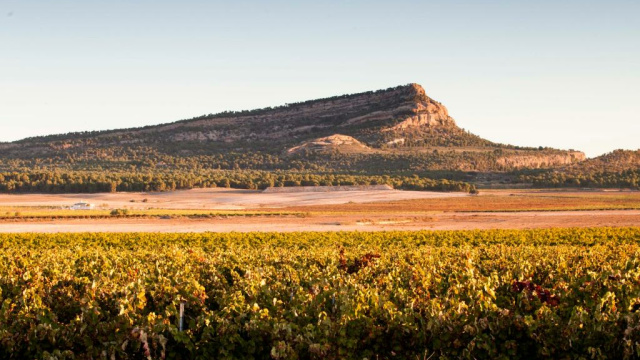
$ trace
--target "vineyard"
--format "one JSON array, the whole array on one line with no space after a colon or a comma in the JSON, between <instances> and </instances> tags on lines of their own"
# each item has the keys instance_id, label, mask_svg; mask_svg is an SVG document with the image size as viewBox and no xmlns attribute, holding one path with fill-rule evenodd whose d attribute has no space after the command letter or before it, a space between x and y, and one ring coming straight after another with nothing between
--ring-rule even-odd
<instances>
[{"instance_id":1,"label":"vineyard","mask_svg":"<svg viewBox=\"0 0 640 360\"><path fill-rule=\"evenodd\" d=\"M413 232L162 234L0 234L0 359L495 359L640 359L640 228L569 229Z\"/></svg>"}]
</instances>

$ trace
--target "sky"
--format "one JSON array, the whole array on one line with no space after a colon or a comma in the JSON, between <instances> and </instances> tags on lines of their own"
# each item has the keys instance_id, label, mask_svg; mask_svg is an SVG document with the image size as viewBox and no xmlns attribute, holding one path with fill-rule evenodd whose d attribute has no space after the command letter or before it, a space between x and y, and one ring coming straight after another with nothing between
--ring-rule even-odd
<instances>
[{"instance_id":1,"label":"sky","mask_svg":"<svg viewBox=\"0 0 640 360\"><path fill-rule=\"evenodd\" d=\"M459 126L492 141L523 146L544 146L585 151L591 157L620 148L640 149L640 1L567 1L563 0L517 1L347 1L168 1L116 0L50 1L0 0L0 141L12 141L31 136L159 124L227 110L252 109L336 95L380 89L410 83L421 83L429 96L443 103Z\"/></svg>"}]
</instances>

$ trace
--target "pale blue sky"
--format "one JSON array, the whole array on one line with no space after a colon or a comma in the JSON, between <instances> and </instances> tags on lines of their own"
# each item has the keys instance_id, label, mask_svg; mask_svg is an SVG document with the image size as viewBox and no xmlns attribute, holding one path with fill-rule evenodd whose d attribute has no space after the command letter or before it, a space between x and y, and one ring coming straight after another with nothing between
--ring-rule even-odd
<instances>
[{"instance_id":1,"label":"pale blue sky","mask_svg":"<svg viewBox=\"0 0 640 360\"><path fill-rule=\"evenodd\" d=\"M592 157L617 148L640 149L640 1L346 1L72 1L24 1L0 0L0 141L10 141L34 135L157 124L225 110L249 109L329 96L378 89L414 82L424 85L428 95L445 104L460 126L488 139L511 144L581 149Z\"/></svg>"}]
</instances>

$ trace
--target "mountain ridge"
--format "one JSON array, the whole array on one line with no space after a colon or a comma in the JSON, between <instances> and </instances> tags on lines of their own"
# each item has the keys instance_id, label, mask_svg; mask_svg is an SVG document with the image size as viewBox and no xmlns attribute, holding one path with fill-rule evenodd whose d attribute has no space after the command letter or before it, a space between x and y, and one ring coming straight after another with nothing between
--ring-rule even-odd
<instances>
[{"instance_id":1,"label":"mountain ridge","mask_svg":"<svg viewBox=\"0 0 640 360\"><path fill-rule=\"evenodd\" d=\"M168 130L183 126L193 127L199 124L204 125L217 119L240 118L256 116L264 116L283 111L295 111L306 106L315 106L324 102L349 101L362 97L381 96L404 92L415 98L423 98L427 100L427 104L422 108L427 110L426 114L419 114L420 107L398 106L398 110L404 110L413 115L388 128L379 130L382 132L393 133L395 129L400 131L425 125L449 125L457 127L454 119L449 116L447 108L441 103L427 96L423 87L415 82L408 84L371 91L340 95L284 104L277 106L238 111L224 111L219 113L203 115L187 119L139 127L84 131L30 137L8 142L0 142L0 149L7 150L31 143L51 142L68 140L72 138L78 139L99 137L141 132L141 133ZM187 140L203 141L208 140L216 140L216 133L175 134L174 139L178 141ZM557 165L567 165L573 163L569 159L577 157L579 161L606 157L609 153L589 158L582 156L583 152L570 150L567 154L574 154L557 162ZM378 141L377 146L394 146L403 145L411 140L406 138L387 136L384 142ZM519 156L512 159L501 159L498 163L505 165L522 163L528 156ZM363 116L350 119L351 123L366 120L374 120L382 114L369 113ZM536 149L510 145L498 144L482 139L487 142L485 146L495 146L501 148ZM322 129L321 125L300 126L294 130L301 132ZM341 134L338 128L335 133L305 139L308 143L320 138ZM303 146L305 138L296 144L292 144L285 152L292 148ZM62 144L60 148L72 148L73 144ZM134 139L124 142L129 143L138 141ZM337 126L343 127L350 124L341 124ZM626 151L619 149L614 151Z\"/></svg>"},{"instance_id":2,"label":"mountain ridge","mask_svg":"<svg viewBox=\"0 0 640 360\"><path fill-rule=\"evenodd\" d=\"M412 83L380 90L305 101L260 109L210 114L174 122L136 128L62 134L28 138L9 143L0 143L0 192L162 191L216 186L255 189L273 186L366 185L386 184L405 189L452 191L471 191L476 186L576 186L636 187L640 183L639 156L635 153L620 152L591 161L581 151L526 147L496 143L461 129L443 104L429 97L420 85Z\"/></svg>"},{"instance_id":3,"label":"mountain ridge","mask_svg":"<svg viewBox=\"0 0 640 360\"><path fill-rule=\"evenodd\" d=\"M149 130L170 125L186 124L207 119L219 118L233 116L240 116L262 114L278 111L294 109L301 106L312 105L319 102L340 100L345 99L351 99L359 97L391 92L406 87L413 88L416 92L420 91L424 93L424 89L420 85L413 83L409 83L411 84L370 91L326 97L315 99L289 103L272 107L255 108L250 110L230 111L225 111L197 116L191 118L157 124L128 128L121 128L100 130L84 131L76 131L67 133L53 134L38 136L32 136L12 141L0 142L0 144L7 144L18 143L26 141L55 139L64 136L76 136L105 135L116 132L127 131Z\"/></svg>"},{"instance_id":4,"label":"mountain ridge","mask_svg":"<svg viewBox=\"0 0 640 360\"><path fill-rule=\"evenodd\" d=\"M413 83L407 85L360 93L343 95L288 104L282 106L243 111L218 113L167 123L136 128L62 134L28 138L9 143L2 143L3 150L37 148L43 153L70 150L79 147L148 145L153 146L164 143L197 143L211 152L227 150L231 147L265 151L271 151L277 148L282 151L302 145L306 141L337 135L349 136L371 148L382 150L391 146L395 148L418 148L444 146L513 149L533 149L493 143L459 128L445 106L429 97L420 85ZM192 150L179 149L187 153Z\"/></svg>"},{"instance_id":5,"label":"mountain ridge","mask_svg":"<svg viewBox=\"0 0 640 360\"><path fill-rule=\"evenodd\" d=\"M510 171L518 169L556 168L585 161L586 156L580 151L524 147L496 143L461 129L442 103L429 97L419 84L412 83L385 89L323 98L258 109L210 114L178 121L135 128L61 134L27 138L14 142L0 144L0 171L10 171L16 169L73 170L99 169L117 171L155 170L159 164L165 168L184 169L220 169L269 170L337 172L355 172L367 174L407 174L431 171Z\"/></svg>"}]
</instances>

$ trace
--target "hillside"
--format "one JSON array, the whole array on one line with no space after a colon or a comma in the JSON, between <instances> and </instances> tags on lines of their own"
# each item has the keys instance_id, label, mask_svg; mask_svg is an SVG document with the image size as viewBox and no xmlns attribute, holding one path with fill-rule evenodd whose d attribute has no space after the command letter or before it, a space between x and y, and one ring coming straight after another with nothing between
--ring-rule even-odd
<instances>
[{"instance_id":1,"label":"hillside","mask_svg":"<svg viewBox=\"0 0 640 360\"><path fill-rule=\"evenodd\" d=\"M421 85L409 84L388 89L290 104L273 108L205 115L197 118L141 128L67 134L30 138L0 145L0 171L12 171L20 169L126 171L151 169L197 169L329 171L366 173L372 175L403 173L407 174L424 171L504 171L525 168L547 168L571 164L585 159L581 152L519 147L494 143L461 129L442 104L428 97Z\"/></svg>"},{"instance_id":2,"label":"hillside","mask_svg":"<svg viewBox=\"0 0 640 360\"><path fill-rule=\"evenodd\" d=\"M590 187L629 188L636 189L640 188L640 150L633 151L629 150L616 150L609 153L583 161L554 169L550 169L541 173L533 174L521 175L519 181L532 184L538 187Z\"/></svg>"},{"instance_id":3,"label":"hillside","mask_svg":"<svg viewBox=\"0 0 640 360\"><path fill-rule=\"evenodd\" d=\"M588 172L599 171L616 172L640 168L640 150L616 150L588 160L568 166L564 170L571 172Z\"/></svg>"}]
</instances>

